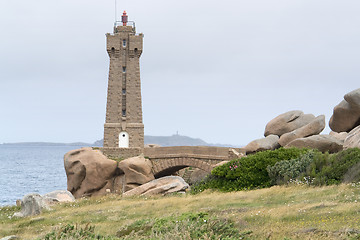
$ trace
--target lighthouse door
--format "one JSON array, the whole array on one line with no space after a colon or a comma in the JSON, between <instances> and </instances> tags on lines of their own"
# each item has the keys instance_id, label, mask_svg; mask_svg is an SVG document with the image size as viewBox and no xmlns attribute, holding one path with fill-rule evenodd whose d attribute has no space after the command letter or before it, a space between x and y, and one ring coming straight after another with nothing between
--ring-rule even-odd
<instances>
[{"instance_id":1,"label":"lighthouse door","mask_svg":"<svg viewBox=\"0 0 360 240\"><path fill-rule=\"evenodd\" d=\"M121 132L119 135L119 148L129 148L129 134L126 132Z\"/></svg>"}]
</instances>

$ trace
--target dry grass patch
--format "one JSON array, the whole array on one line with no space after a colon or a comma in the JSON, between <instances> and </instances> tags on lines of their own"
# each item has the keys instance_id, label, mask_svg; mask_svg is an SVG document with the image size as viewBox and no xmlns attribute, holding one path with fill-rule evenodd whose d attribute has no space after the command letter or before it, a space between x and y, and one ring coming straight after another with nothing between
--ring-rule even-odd
<instances>
[{"instance_id":1,"label":"dry grass patch","mask_svg":"<svg viewBox=\"0 0 360 240\"><path fill-rule=\"evenodd\" d=\"M225 193L213 192L208 191L197 195L178 195L162 197L145 198L145 197L122 198L118 196L109 196L101 198L95 198L88 200L80 200L70 204L62 204L55 207L51 211L45 212L39 216L20 219L16 218L9 218L18 208L0 208L0 237L10 235L16 235L24 239L35 239L68 224L90 225L95 226L95 232L104 236L111 236L115 238L120 229L130 225L139 223L139 230L143 227L149 229L149 225L163 221L171 227L172 219L185 214L205 213L209 218L215 221L230 221L240 233L246 233L243 239L360 239L360 208L359 204L360 198L360 187L356 185L341 185L337 186L317 187L296 186L278 187L249 191ZM188 232L193 225L189 227L182 226ZM135 232L126 237L137 236ZM159 235L157 239L166 239Z\"/></svg>"}]
</instances>

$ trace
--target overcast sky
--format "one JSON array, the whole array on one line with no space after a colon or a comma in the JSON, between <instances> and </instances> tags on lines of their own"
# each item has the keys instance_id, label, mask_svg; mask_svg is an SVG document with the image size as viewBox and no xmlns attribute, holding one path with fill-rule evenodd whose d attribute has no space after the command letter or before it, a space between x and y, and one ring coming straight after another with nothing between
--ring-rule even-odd
<instances>
[{"instance_id":1,"label":"overcast sky","mask_svg":"<svg viewBox=\"0 0 360 240\"><path fill-rule=\"evenodd\" d=\"M141 59L141 72L144 122L146 135L171 135L177 133L202 139L210 143L226 143L242 146L263 135L265 126L273 117L290 110L299 110L316 115L325 114L327 125L334 106L338 104L346 93L360 87L360 0L183 0L118 0L118 17L126 9L130 19L136 22L137 32L144 33L144 50ZM64 142L93 142L103 137L103 125L105 120L106 100L109 60L107 55L105 34L112 31L115 17L114 0L95 1L91 0L44 0L26 1L0 0L0 112L0 142L41 141ZM324 132L329 133L328 126Z\"/></svg>"}]
</instances>

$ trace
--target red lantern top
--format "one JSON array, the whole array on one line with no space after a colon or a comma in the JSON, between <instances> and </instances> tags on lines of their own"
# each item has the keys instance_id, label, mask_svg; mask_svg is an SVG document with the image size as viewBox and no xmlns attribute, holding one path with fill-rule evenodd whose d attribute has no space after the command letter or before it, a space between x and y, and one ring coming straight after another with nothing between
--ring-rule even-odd
<instances>
[{"instance_id":1,"label":"red lantern top","mask_svg":"<svg viewBox=\"0 0 360 240\"><path fill-rule=\"evenodd\" d=\"M122 16L122 20L123 26L127 26L128 18L126 11L124 11Z\"/></svg>"}]
</instances>

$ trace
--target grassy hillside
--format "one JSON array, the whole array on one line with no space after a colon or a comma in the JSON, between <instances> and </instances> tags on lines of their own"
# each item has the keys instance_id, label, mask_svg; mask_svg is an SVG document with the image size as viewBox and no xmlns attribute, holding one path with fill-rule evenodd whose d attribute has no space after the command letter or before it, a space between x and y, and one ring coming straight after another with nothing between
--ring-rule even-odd
<instances>
[{"instance_id":1,"label":"grassy hillside","mask_svg":"<svg viewBox=\"0 0 360 240\"><path fill-rule=\"evenodd\" d=\"M298 185L286 186L278 186L257 190L226 193L212 192L206 192L195 195L179 195L149 198L142 197L123 199L118 196L109 196L102 198L87 200L81 200L71 204L64 204L56 206L52 211L46 212L39 216L20 219L9 217L16 211L16 207L5 207L0 209L0 237L10 235L16 235L24 239L44 239L45 234L53 232L52 236L73 232L85 234L86 230L102 236L106 239L269 239L360 239L360 184L349 184L320 187L311 187ZM77 229L71 230L71 225L75 225Z\"/></svg>"}]
</instances>

